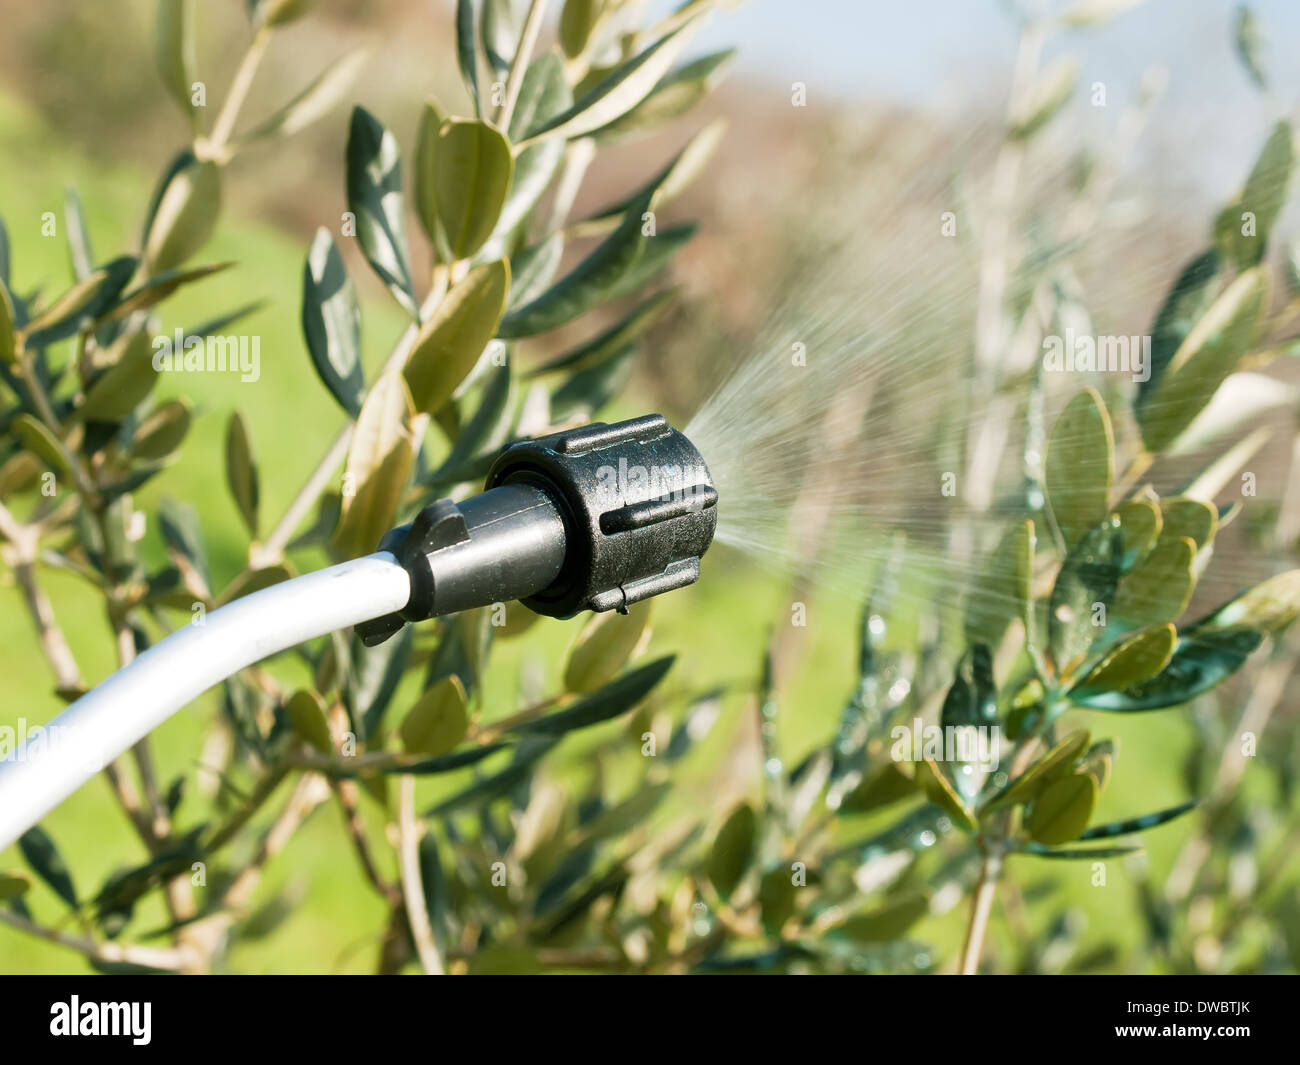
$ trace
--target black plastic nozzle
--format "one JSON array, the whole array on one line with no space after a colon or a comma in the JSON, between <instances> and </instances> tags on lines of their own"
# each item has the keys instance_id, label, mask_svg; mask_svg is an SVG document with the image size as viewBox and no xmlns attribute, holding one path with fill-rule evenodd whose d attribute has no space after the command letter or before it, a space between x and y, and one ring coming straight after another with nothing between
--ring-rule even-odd
<instances>
[{"instance_id":1,"label":"black plastic nozzle","mask_svg":"<svg viewBox=\"0 0 1300 1065\"><path fill-rule=\"evenodd\" d=\"M661 415L651 415L611 425L597 423L508 446L491 465L484 492L458 504L444 499L428 504L412 522L387 533L379 549L392 551L411 577L412 595L403 611L358 625L356 630L367 645L379 644L406 623L517 598L539 614L565 618L586 609L626 611L632 603L694 582L715 530L717 493L698 450Z\"/></svg>"}]
</instances>

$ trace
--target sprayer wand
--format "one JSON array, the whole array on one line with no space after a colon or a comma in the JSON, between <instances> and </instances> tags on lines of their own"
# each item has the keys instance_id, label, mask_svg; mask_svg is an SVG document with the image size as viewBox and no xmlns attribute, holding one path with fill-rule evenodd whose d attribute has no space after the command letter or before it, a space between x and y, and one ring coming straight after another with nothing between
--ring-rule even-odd
<instances>
[{"instance_id":1,"label":"sprayer wand","mask_svg":"<svg viewBox=\"0 0 1300 1065\"><path fill-rule=\"evenodd\" d=\"M598 423L514 444L502 451L488 472L485 491L458 504L442 498L424 507L412 522L387 533L375 554L273 585L222 607L167 637L68 707L42 730L40 741L25 741L0 767L0 849L6 847L106 765L203 692L247 666L303 642L352 625L367 646L384 641L407 623L515 599L546 616L569 617L584 610L625 612L635 602L694 582L717 525L717 493L697 448L659 414L612 424Z\"/></svg>"}]
</instances>

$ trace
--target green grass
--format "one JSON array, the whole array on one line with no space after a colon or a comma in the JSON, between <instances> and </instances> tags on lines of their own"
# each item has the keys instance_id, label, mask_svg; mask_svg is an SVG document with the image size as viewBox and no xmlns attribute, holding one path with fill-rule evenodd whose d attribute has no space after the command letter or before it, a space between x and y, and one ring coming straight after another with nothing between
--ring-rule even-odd
<instances>
[{"instance_id":1,"label":"green grass","mask_svg":"<svg viewBox=\"0 0 1300 1065\"><path fill-rule=\"evenodd\" d=\"M161 382L158 395L188 395L200 412L182 458L140 492L137 505L149 514L164 495L191 502L199 511L218 585L240 570L248 543L224 482L222 442L227 415L236 408L246 415L260 460L264 532L275 522L341 426L343 417L309 371L298 325L298 296L305 243L250 220L225 216L204 258L236 260L239 266L176 297L166 308L163 327L192 326L258 297L268 306L234 329L261 336L261 379L246 385L234 377L177 375ZM77 184L100 259L134 246L153 177L127 167L87 162L25 109L0 95L0 211L12 236L15 279L20 290L60 291L70 277L62 231L63 189ZM272 938L237 944L230 963L240 971L366 971L372 967L384 909L364 883L335 805L322 806L267 873L256 898L263 902L287 884L302 886L305 900ZM680 660L669 681L675 690L694 691L756 677L761 648L773 625L790 624L784 582L730 551L714 549L698 587L657 603L653 653L677 652ZM832 734L851 686L861 582L845 577L834 590L810 602L803 660L781 694L780 745L791 763ZM1089 715L1086 722L1096 733L1121 739L1117 770L1096 816L1104 820L1146 812L1185 799L1177 769L1191 733L1178 712L1130 717ZM144 859L102 779L94 780L43 822L68 857L82 894L89 894L114 868ZM752 706L737 696L704 746L687 761L675 805L720 815L734 793L757 788L757 764L737 763L737 748L756 756ZM7 574L0 589L0 663L7 681L0 723L46 721L61 708L18 593ZM1044 925L1059 908L1077 908L1089 917L1088 941L1132 944L1139 934L1130 886L1122 863L1110 862L1108 888L1092 888L1088 864L1033 869L1026 859L1025 880L1049 877L1059 886L1052 905L1033 909L1033 922ZM99 681L113 668L112 648L99 602L73 577L50 571L41 575L88 681ZM548 681L555 682L578 624L544 620L524 640L505 642L495 654L483 712L489 720L513 707L519 669L528 655L541 656ZM155 732L152 741L163 782L193 770L206 721L217 711L212 695L201 698ZM84 971L78 955L0 927L0 972ZM366 284L365 331L368 366L381 362L404 325L401 314ZM916 932L950 958L961 937L963 907L924 923ZM1149 834L1150 861L1157 872L1167 866L1191 827L1188 821ZM59 904L41 884L28 898L42 920L58 921ZM154 900L140 911L135 931L165 924L162 907ZM55 238L40 235L43 213L54 212L61 230ZM22 866L15 847L0 854L0 869ZM152 557L160 557L156 528L145 533ZM723 771L735 783L730 792L715 781ZM426 796L451 784L422 784ZM644 411L629 398L623 401L628 414Z\"/></svg>"}]
</instances>

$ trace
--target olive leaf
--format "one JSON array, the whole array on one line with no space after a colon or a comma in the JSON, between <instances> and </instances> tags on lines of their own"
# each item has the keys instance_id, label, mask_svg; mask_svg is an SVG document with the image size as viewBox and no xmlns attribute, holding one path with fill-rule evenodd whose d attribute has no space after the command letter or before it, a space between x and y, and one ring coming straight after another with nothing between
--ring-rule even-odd
<instances>
[{"instance_id":1,"label":"olive leaf","mask_svg":"<svg viewBox=\"0 0 1300 1065\"><path fill-rule=\"evenodd\" d=\"M352 554L361 554L372 550L386 530L391 527L414 460L409 422L414 409L402 375L387 372L377 380L362 405L350 442L346 466L341 520L335 535L335 543L340 549Z\"/></svg>"},{"instance_id":2,"label":"olive leaf","mask_svg":"<svg viewBox=\"0 0 1300 1065\"><path fill-rule=\"evenodd\" d=\"M1290 625L1300 611L1300 570L1290 570L1266 580L1219 607L1192 627L1193 632L1207 632L1244 626L1270 633L1275 633Z\"/></svg>"},{"instance_id":3,"label":"olive leaf","mask_svg":"<svg viewBox=\"0 0 1300 1065\"><path fill-rule=\"evenodd\" d=\"M51 837L37 825L24 833L18 840L19 851L34 873L38 876L70 907L75 909L78 905L78 896L65 859Z\"/></svg>"},{"instance_id":4,"label":"olive leaf","mask_svg":"<svg viewBox=\"0 0 1300 1065\"><path fill-rule=\"evenodd\" d=\"M1094 695L1071 695L1071 701L1094 709L1125 712L1156 710L1182 705L1216 686L1239 669L1263 640L1263 633L1250 628L1231 627L1220 629L1197 630L1182 635L1166 668L1150 679L1120 691L1100 692Z\"/></svg>"},{"instance_id":5,"label":"olive leaf","mask_svg":"<svg viewBox=\"0 0 1300 1065\"><path fill-rule=\"evenodd\" d=\"M1109 838L1146 830L1167 823L1192 810L1198 805L1199 800L1191 800L1176 806L1131 819L1094 826L1088 829L1079 836L1079 840L1091 840Z\"/></svg>"},{"instance_id":6,"label":"olive leaf","mask_svg":"<svg viewBox=\"0 0 1300 1065\"><path fill-rule=\"evenodd\" d=\"M414 316L418 311L409 264L409 255L403 217L403 192L400 151L395 136L364 108L354 107L351 118L346 153L348 208L355 220L356 235L367 260L401 306Z\"/></svg>"},{"instance_id":7,"label":"olive leaf","mask_svg":"<svg viewBox=\"0 0 1300 1065\"><path fill-rule=\"evenodd\" d=\"M556 712L518 726L512 730L533 735L554 736L601 723L626 712L641 703L659 683L673 665L674 656L669 655L626 672L597 691Z\"/></svg>"},{"instance_id":8,"label":"olive leaf","mask_svg":"<svg viewBox=\"0 0 1300 1065\"><path fill-rule=\"evenodd\" d=\"M361 361L361 319L355 291L334 241L324 227L318 229L308 253L303 273L302 326L305 340L316 372L331 394L349 415L355 418L360 411L365 384Z\"/></svg>"},{"instance_id":9,"label":"olive leaf","mask_svg":"<svg viewBox=\"0 0 1300 1065\"><path fill-rule=\"evenodd\" d=\"M1281 120L1275 124L1238 198L1224 208L1215 223L1215 246L1222 256L1244 270L1254 266L1262 260L1272 228L1286 203L1294 164L1294 141L1292 129L1287 121Z\"/></svg>"},{"instance_id":10,"label":"olive leaf","mask_svg":"<svg viewBox=\"0 0 1300 1065\"><path fill-rule=\"evenodd\" d=\"M728 899L741 882L746 871L752 862L756 831L756 816L753 807L746 803L739 803L729 814L715 836L707 867L709 879L720 896Z\"/></svg>"},{"instance_id":11,"label":"olive leaf","mask_svg":"<svg viewBox=\"0 0 1300 1065\"><path fill-rule=\"evenodd\" d=\"M456 11L456 40L458 65L464 84L474 106L476 115L482 115L478 79L477 14L475 0L458 0Z\"/></svg>"},{"instance_id":12,"label":"olive leaf","mask_svg":"<svg viewBox=\"0 0 1300 1065\"><path fill-rule=\"evenodd\" d=\"M594 614L580 632L565 666L564 683L567 690L584 694L596 691L614 679L648 637L652 602L648 600L631 607L626 615L611 611Z\"/></svg>"},{"instance_id":13,"label":"olive leaf","mask_svg":"<svg viewBox=\"0 0 1300 1065\"><path fill-rule=\"evenodd\" d=\"M349 51L332 62L298 94L241 138L241 146L278 136L292 136L318 121L341 102L374 51L370 46L362 45Z\"/></svg>"},{"instance_id":14,"label":"olive leaf","mask_svg":"<svg viewBox=\"0 0 1300 1065\"><path fill-rule=\"evenodd\" d=\"M474 368L501 322L510 280L509 264L504 259L475 268L446 295L431 316L423 323L403 371L417 411L433 414L440 409Z\"/></svg>"},{"instance_id":15,"label":"olive leaf","mask_svg":"<svg viewBox=\"0 0 1300 1065\"><path fill-rule=\"evenodd\" d=\"M930 892L923 890L906 892L876 908L857 912L829 929L829 934L856 942L871 943L888 942L901 937L930 912Z\"/></svg>"},{"instance_id":16,"label":"olive leaf","mask_svg":"<svg viewBox=\"0 0 1300 1065\"><path fill-rule=\"evenodd\" d=\"M1027 816L1026 825L1033 840L1041 844L1058 845L1079 838L1091 817L1098 795L1097 783L1091 775L1074 773L1049 782L1034 799Z\"/></svg>"},{"instance_id":17,"label":"olive leaf","mask_svg":"<svg viewBox=\"0 0 1300 1065\"><path fill-rule=\"evenodd\" d=\"M177 268L190 258L207 242L215 228L221 205L222 183L220 167L213 161L196 159L192 153L183 152L176 158L158 186L150 211L143 242L142 258L151 274L160 274Z\"/></svg>"},{"instance_id":18,"label":"olive leaf","mask_svg":"<svg viewBox=\"0 0 1300 1065\"><path fill-rule=\"evenodd\" d=\"M510 311L500 323L499 336L508 339L534 335L557 328L616 295L648 244L642 215L650 209L654 197L652 193L642 196L628 211L620 225L568 274L528 304ZM657 237L649 243L657 243L663 237Z\"/></svg>"},{"instance_id":19,"label":"olive leaf","mask_svg":"<svg viewBox=\"0 0 1300 1065\"><path fill-rule=\"evenodd\" d=\"M1081 661L1102 629L1116 593L1123 540L1118 518L1113 516L1086 533L1068 553L1057 576L1048 605L1048 649L1058 675L1064 678Z\"/></svg>"},{"instance_id":20,"label":"olive leaf","mask_svg":"<svg viewBox=\"0 0 1300 1065\"><path fill-rule=\"evenodd\" d=\"M967 598L964 621L965 640L968 645L979 643L992 647L998 647L1011 621L1019 619L1028 626L1035 540L1033 522L1027 520L1010 527L978 576L972 580Z\"/></svg>"},{"instance_id":21,"label":"olive leaf","mask_svg":"<svg viewBox=\"0 0 1300 1065\"><path fill-rule=\"evenodd\" d=\"M462 119L444 120L435 133L430 131L431 121L422 121L421 129L419 202L423 219L431 213L437 218L437 232L451 260L471 257L494 232L511 186L514 164L510 143L500 131L485 122Z\"/></svg>"},{"instance_id":22,"label":"olive leaf","mask_svg":"<svg viewBox=\"0 0 1300 1065\"><path fill-rule=\"evenodd\" d=\"M155 60L162 82L168 93L192 122L195 117L191 96L196 61L195 46L194 0L159 0L155 25Z\"/></svg>"},{"instance_id":23,"label":"olive leaf","mask_svg":"<svg viewBox=\"0 0 1300 1065\"><path fill-rule=\"evenodd\" d=\"M399 730L404 748L410 753L431 756L441 756L453 750L465 737L468 727L467 695L459 677L452 675L443 678L421 696L403 720Z\"/></svg>"},{"instance_id":24,"label":"olive leaf","mask_svg":"<svg viewBox=\"0 0 1300 1065\"><path fill-rule=\"evenodd\" d=\"M1268 305L1269 280L1264 267L1254 267L1243 272L1218 296L1187 334L1163 371L1138 414L1144 442L1150 451L1157 452L1169 447L1193 421L1254 342L1260 321Z\"/></svg>"},{"instance_id":25,"label":"olive leaf","mask_svg":"<svg viewBox=\"0 0 1300 1065\"><path fill-rule=\"evenodd\" d=\"M629 112L592 134L601 144L653 132L686 113L709 95L723 79L736 54L735 49L728 49L699 57L669 72L642 102Z\"/></svg>"},{"instance_id":26,"label":"olive leaf","mask_svg":"<svg viewBox=\"0 0 1300 1065\"><path fill-rule=\"evenodd\" d=\"M985 812L1004 807L1029 802L1049 783L1063 775L1072 772L1076 762L1089 747L1091 736L1086 730L1078 730L1068 735L988 800L984 808Z\"/></svg>"},{"instance_id":27,"label":"olive leaf","mask_svg":"<svg viewBox=\"0 0 1300 1065\"><path fill-rule=\"evenodd\" d=\"M226 477L228 487L246 527L251 536L257 537L259 498L259 479L251 441L242 415L237 411L232 413L228 421L225 440Z\"/></svg>"},{"instance_id":28,"label":"olive leaf","mask_svg":"<svg viewBox=\"0 0 1300 1065\"><path fill-rule=\"evenodd\" d=\"M917 764L916 779L929 801L950 817L957 826L968 832L975 832L978 827L976 820L952 782L933 760L926 758Z\"/></svg>"},{"instance_id":29,"label":"olive leaf","mask_svg":"<svg viewBox=\"0 0 1300 1065\"><path fill-rule=\"evenodd\" d=\"M1068 549L1105 517L1112 482L1113 433L1109 416L1099 394L1089 387L1075 395L1057 420L1048 441L1045 462L1046 489L1052 514Z\"/></svg>"},{"instance_id":30,"label":"olive leaf","mask_svg":"<svg viewBox=\"0 0 1300 1065\"><path fill-rule=\"evenodd\" d=\"M311 746L321 752L328 754L333 752L333 742L323 703L318 695L310 690L298 689L285 704L285 713L294 731Z\"/></svg>"},{"instance_id":31,"label":"olive leaf","mask_svg":"<svg viewBox=\"0 0 1300 1065\"><path fill-rule=\"evenodd\" d=\"M1164 624L1139 632L1118 644L1080 680L1069 690L1069 697L1074 698L1076 694L1083 698L1106 691L1129 687L1149 679L1162 671L1170 661L1177 638L1173 624Z\"/></svg>"},{"instance_id":32,"label":"olive leaf","mask_svg":"<svg viewBox=\"0 0 1300 1065\"><path fill-rule=\"evenodd\" d=\"M1128 627L1145 627L1174 620L1181 614L1189 602L1196 582L1195 573L1196 544L1191 538L1171 535L1162 532L1155 547L1120 581L1111 612L1111 622Z\"/></svg>"},{"instance_id":33,"label":"olive leaf","mask_svg":"<svg viewBox=\"0 0 1300 1065\"><path fill-rule=\"evenodd\" d=\"M681 26L664 35L640 53L615 69L593 86L568 109L529 131L524 143L547 137L561 136L568 139L584 136L609 124L639 104L670 69L696 29L699 18L692 18Z\"/></svg>"}]
</instances>

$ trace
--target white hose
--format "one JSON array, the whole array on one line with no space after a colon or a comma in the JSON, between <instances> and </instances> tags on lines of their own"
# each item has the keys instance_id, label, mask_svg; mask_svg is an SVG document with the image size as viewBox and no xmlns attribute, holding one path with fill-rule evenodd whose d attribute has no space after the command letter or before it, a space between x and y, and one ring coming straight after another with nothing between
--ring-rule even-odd
<instances>
[{"instance_id":1,"label":"white hose","mask_svg":"<svg viewBox=\"0 0 1300 1065\"><path fill-rule=\"evenodd\" d=\"M381 552L283 582L236 600L175 632L83 696L0 762L0 851L5 848L94 775L194 698L239 670L299 643L404 608L409 596L409 578L391 553Z\"/></svg>"}]
</instances>

